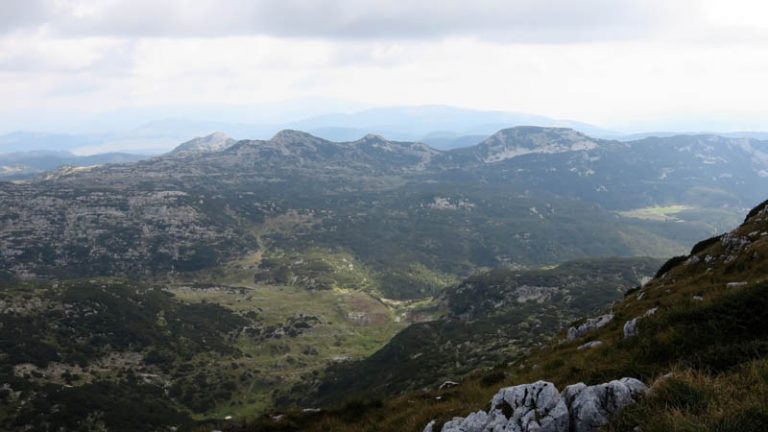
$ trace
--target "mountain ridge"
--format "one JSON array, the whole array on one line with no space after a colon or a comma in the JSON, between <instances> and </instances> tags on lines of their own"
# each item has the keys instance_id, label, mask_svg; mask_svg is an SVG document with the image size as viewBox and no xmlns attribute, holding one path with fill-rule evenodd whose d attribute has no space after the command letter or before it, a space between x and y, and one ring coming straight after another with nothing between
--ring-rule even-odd
<instances>
[{"instance_id":1,"label":"mountain ridge","mask_svg":"<svg viewBox=\"0 0 768 432\"><path fill-rule=\"evenodd\" d=\"M420 143L393 141L371 134L354 141L336 143L295 130L282 131L270 140L241 140L234 143L220 136L207 137L225 146L190 157L173 153L139 162L82 169L63 169L21 186L1 185L18 219L0 231L8 250L16 250L24 244L19 236L31 228L22 222L30 211L43 216L42 227L69 246L60 250L59 240L36 246L47 252L40 255L20 254L1 257L9 267L21 269L34 262L49 270L58 267L77 268L79 260L103 259L72 252L83 248L84 237L70 234L84 228L57 217L53 207L66 205L73 195L80 196L83 214L106 212L103 219L94 218L87 226L99 233L98 220L111 220L124 227L126 258L117 268L149 251L156 270L212 265L257 246L252 232L264 221L292 211L315 219L315 226L301 234L326 247L353 249L383 271L382 263L397 257L394 249L385 260L366 245L381 232L380 245L393 245L415 235L427 241L412 258L439 272L468 271L475 266L496 266L504 263L525 266L550 264L591 254L607 255L658 254L679 250L682 238L691 240L731 222L739 209L752 204L768 179L760 175L768 166L741 145L726 139L722 145L649 139L637 144L590 139L570 129L521 127L504 129L491 141L468 150L440 151ZM175 228L171 237L184 238L185 247L179 251L147 244L169 236L168 221L185 220L191 228ZM594 219L607 228L601 232L589 231L607 247L594 249L577 227L593 224ZM443 229L462 234L442 238L442 247L431 246L423 232ZM509 149L524 148L527 153L487 163L474 153L490 146L485 158L498 154L510 156ZM441 224L416 233L405 223L409 220L441 220ZM540 230L542 226L563 226L571 241L565 243ZM188 230L202 230L217 247L203 252L203 242L185 243L201 235ZM576 207L593 220L574 220ZM655 207L676 213L654 217ZM447 254L455 258L452 264L434 258ZM764 143L749 140L750 145L762 150ZM661 157L659 152L664 148L677 150ZM160 223L162 213L175 216ZM239 238L228 251L228 239ZM292 239L293 247L301 247L301 242ZM120 203L131 203L129 212ZM388 286L408 284L391 281ZM512 241L500 241L507 234Z\"/></svg>"}]
</instances>

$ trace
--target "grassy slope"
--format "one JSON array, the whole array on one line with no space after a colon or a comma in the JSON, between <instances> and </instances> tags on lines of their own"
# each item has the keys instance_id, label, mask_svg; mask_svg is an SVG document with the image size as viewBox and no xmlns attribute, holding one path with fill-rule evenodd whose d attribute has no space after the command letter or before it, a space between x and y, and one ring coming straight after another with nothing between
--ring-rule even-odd
<instances>
[{"instance_id":1,"label":"grassy slope","mask_svg":"<svg viewBox=\"0 0 768 432\"><path fill-rule=\"evenodd\" d=\"M453 389L417 391L392 400L350 404L337 410L317 414L288 416L277 422L262 418L242 430L379 431L418 431L431 419L444 420L486 407L487 402L499 387L544 379L552 381L561 387L576 382L596 383L625 376L633 376L653 384L654 391L639 404L627 410L609 426L608 430L631 431L639 424L646 431L762 431L768 429L768 365L764 356L768 351L768 280L768 215L762 205L752 212L746 223L725 238L703 242L695 247L692 255L653 280L640 291L629 294L624 301L614 306L615 320L607 326L572 343L554 343L513 364L500 366L490 372L480 372ZM623 338L623 323L656 307L660 308L654 316L640 321L640 336L628 339ZM576 350L578 346L589 340L603 340L605 344L592 350ZM746 282L739 286L727 284ZM662 378L671 372L671 378Z\"/></svg>"}]
</instances>

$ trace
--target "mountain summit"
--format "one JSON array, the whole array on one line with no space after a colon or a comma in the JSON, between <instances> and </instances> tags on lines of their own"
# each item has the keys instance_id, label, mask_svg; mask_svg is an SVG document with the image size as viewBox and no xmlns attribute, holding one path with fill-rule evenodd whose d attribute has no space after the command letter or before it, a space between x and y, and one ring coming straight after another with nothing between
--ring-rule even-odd
<instances>
[{"instance_id":1,"label":"mountain summit","mask_svg":"<svg viewBox=\"0 0 768 432\"><path fill-rule=\"evenodd\" d=\"M215 133L202 137L198 137L181 144L171 151L171 154L176 155L186 155L201 154L223 150L230 147L238 141L231 138L222 132L215 132Z\"/></svg>"},{"instance_id":2,"label":"mountain summit","mask_svg":"<svg viewBox=\"0 0 768 432\"><path fill-rule=\"evenodd\" d=\"M497 162L531 153L545 153L549 154L576 151L590 150L598 147L598 141L572 129L566 128L556 128L524 126L501 130L488 138L472 149L475 156L480 160L487 163Z\"/></svg>"}]
</instances>

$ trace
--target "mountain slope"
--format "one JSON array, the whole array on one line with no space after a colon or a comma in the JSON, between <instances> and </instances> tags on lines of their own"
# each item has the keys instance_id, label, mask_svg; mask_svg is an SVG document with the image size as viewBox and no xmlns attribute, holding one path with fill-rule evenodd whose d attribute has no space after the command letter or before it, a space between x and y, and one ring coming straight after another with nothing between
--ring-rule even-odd
<instances>
[{"instance_id":1,"label":"mountain slope","mask_svg":"<svg viewBox=\"0 0 768 432\"><path fill-rule=\"evenodd\" d=\"M518 271L503 268L475 275L443 291L437 300L438 306L413 312L424 317L441 316L436 320L413 324L399 333L383 348L365 360L350 364L342 364L330 368L317 384L317 390L311 393L304 389L296 392L305 396L298 403L327 405L355 398L389 397L409 389L415 389L449 380L459 380L468 372L522 356L532 348L543 343L569 323L600 310L622 297L624 292L650 278L663 261L657 259L643 258L610 258L566 262L554 268Z\"/></svg>"},{"instance_id":2,"label":"mountain slope","mask_svg":"<svg viewBox=\"0 0 768 432\"><path fill-rule=\"evenodd\" d=\"M534 127L527 126L505 129L498 132L471 148L455 150L454 154L470 154L484 163L494 163L524 155L540 153L547 154L585 151L597 148L600 140L595 140L571 129Z\"/></svg>"},{"instance_id":3,"label":"mountain slope","mask_svg":"<svg viewBox=\"0 0 768 432\"><path fill-rule=\"evenodd\" d=\"M562 339L509 364L502 364L490 371L477 371L476 376L452 388L417 392L376 404L353 405L323 413L285 417L278 422L267 418L245 430L258 431L277 426L287 430L422 430L431 419L438 419L435 431L448 419L482 408L499 387L542 380L552 381L560 387L577 382L592 384L627 376L636 377L651 385L651 393L636 405L626 409L606 427L612 431L634 431L639 426L645 431L694 430L761 431L768 427L768 354L766 316L768 307L768 200L751 211L743 224L729 233L703 241L694 246L690 254L670 260L658 271L657 276L641 288L627 293L624 300L611 307L613 317L604 326L584 333L572 340ZM583 349L584 343L600 341L601 345ZM358 415L349 414L356 408Z\"/></svg>"},{"instance_id":4,"label":"mountain slope","mask_svg":"<svg viewBox=\"0 0 768 432\"><path fill-rule=\"evenodd\" d=\"M68 152L56 151L31 151L29 152L0 153L0 180L18 180L29 179L42 172L56 169L63 166L83 167L96 165L135 162L146 158L146 156L120 153L107 153L88 156L77 156Z\"/></svg>"},{"instance_id":5,"label":"mountain slope","mask_svg":"<svg viewBox=\"0 0 768 432\"><path fill-rule=\"evenodd\" d=\"M423 144L391 141L372 134L351 142L335 143L297 131L282 131L269 140L245 140L234 143L213 135L206 140L227 147L190 156L182 152L135 163L55 171L44 175L42 180L20 185L0 184L0 193L7 205L0 231L0 264L20 274L45 276L138 275L157 277L180 271L207 271L260 252L269 264L254 270L263 280L284 280L278 272L295 274L298 285L316 286L305 267L279 263L282 257L349 254L362 265L369 289L389 298L410 299L430 296L455 278L464 277L479 267L545 265L590 256L670 255L681 252L683 245L728 224L735 207L749 201L751 194L734 198L730 209L694 207L687 196L697 183L716 197L736 191L745 181L756 188L768 180L755 175L739 182L713 185L709 170L659 184L661 201L651 199L645 188L645 177L624 176L642 163L655 164L653 152L622 162L633 146L593 140L566 129L519 128L502 132L509 145L521 148L558 149L559 153L533 153L488 163L464 152L440 152ZM650 220L614 213L640 206L673 203L684 210L667 219ZM691 152L683 154L675 169L699 162ZM271 228L272 220L302 220L277 231ZM572 163L592 163L611 156L611 162L600 166L577 168ZM603 181L618 189L609 193L598 191ZM329 270L318 276L341 283ZM727 168L735 173L737 163Z\"/></svg>"}]
</instances>

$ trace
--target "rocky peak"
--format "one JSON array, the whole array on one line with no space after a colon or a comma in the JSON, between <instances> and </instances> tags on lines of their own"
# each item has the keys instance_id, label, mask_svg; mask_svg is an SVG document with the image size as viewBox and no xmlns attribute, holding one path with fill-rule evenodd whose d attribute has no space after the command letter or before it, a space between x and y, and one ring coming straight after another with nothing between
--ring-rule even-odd
<instances>
[{"instance_id":1,"label":"rocky peak","mask_svg":"<svg viewBox=\"0 0 768 432\"><path fill-rule=\"evenodd\" d=\"M174 149L170 154L177 155L187 155L207 153L224 150L236 143L236 140L229 137L224 132L215 132L215 133L202 137L198 137L181 144Z\"/></svg>"},{"instance_id":2,"label":"rocky peak","mask_svg":"<svg viewBox=\"0 0 768 432\"><path fill-rule=\"evenodd\" d=\"M497 162L531 153L559 153L573 151L581 151L594 149L598 146L598 142L577 131L567 128L558 128L521 126L501 130L479 144L475 148L475 155L481 160L487 163Z\"/></svg>"},{"instance_id":3,"label":"rocky peak","mask_svg":"<svg viewBox=\"0 0 768 432\"><path fill-rule=\"evenodd\" d=\"M298 144L304 144L309 142L324 141L322 139L308 133L296 130L287 129L279 131L269 141L275 144L289 145Z\"/></svg>"},{"instance_id":4,"label":"rocky peak","mask_svg":"<svg viewBox=\"0 0 768 432\"><path fill-rule=\"evenodd\" d=\"M359 141L368 142L387 142L387 141L383 136L376 134L370 134L370 133L366 135Z\"/></svg>"}]
</instances>

